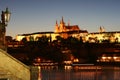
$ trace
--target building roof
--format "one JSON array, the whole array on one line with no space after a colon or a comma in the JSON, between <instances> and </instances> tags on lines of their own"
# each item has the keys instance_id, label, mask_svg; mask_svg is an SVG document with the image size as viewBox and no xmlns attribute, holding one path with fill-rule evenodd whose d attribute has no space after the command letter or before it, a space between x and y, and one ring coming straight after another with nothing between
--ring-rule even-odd
<instances>
[{"instance_id":1,"label":"building roof","mask_svg":"<svg viewBox=\"0 0 120 80\"><path fill-rule=\"evenodd\" d=\"M99 34L104 33L102 34L107 33L120 33L120 31L110 31L106 32L92 32L88 34Z\"/></svg>"},{"instance_id":2,"label":"building roof","mask_svg":"<svg viewBox=\"0 0 120 80\"><path fill-rule=\"evenodd\" d=\"M67 29L74 30L80 30L78 26L79 25L73 25L71 26L66 26Z\"/></svg>"}]
</instances>

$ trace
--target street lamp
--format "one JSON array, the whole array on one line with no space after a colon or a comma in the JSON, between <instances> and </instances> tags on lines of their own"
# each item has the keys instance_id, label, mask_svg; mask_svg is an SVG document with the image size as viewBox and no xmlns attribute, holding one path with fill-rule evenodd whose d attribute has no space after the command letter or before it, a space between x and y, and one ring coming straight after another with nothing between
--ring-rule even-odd
<instances>
[{"instance_id":1,"label":"street lamp","mask_svg":"<svg viewBox=\"0 0 120 80\"><path fill-rule=\"evenodd\" d=\"M0 25L0 48L4 50L6 50L6 43L5 39L6 33L6 26L7 26L10 19L11 14L8 9L7 7L6 10L7 11L2 11Z\"/></svg>"}]
</instances>

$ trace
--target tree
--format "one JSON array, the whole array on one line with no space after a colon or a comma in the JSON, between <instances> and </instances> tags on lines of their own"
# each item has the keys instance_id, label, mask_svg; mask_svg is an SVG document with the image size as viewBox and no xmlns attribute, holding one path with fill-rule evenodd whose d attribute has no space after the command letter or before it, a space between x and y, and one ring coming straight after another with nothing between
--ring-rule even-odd
<instances>
[{"instance_id":1,"label":"tree","mask_svg":"<svg viewBox=\"0 0 120 80\"><path fill-rule=\"evenodd\" d=\"M38 37L38 41L41 43L48 43L49 42L49 38L46 36L41 36L43 37Z\"/></svg>"}]
</instances>

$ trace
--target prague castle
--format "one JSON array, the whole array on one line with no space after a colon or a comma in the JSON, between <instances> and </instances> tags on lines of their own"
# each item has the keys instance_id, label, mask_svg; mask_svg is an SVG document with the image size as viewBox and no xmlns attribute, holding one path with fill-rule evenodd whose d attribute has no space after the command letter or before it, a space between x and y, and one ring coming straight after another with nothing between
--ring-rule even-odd
<instances>
[{"instance_id":1,"label":"prague castle","mask_svg":"<svg viewBox=\"0 0 120 80\"><path fill-rule=\"evenodd\" d=\"M61 20L60 19L60 23L59 25L57 21L56 20L54 32L39 32L27 34L19 34L16 36L16 40L19 41L20 41L24 38L28 39L26 40L28 41L32 41L30 40L35 41L37 41L37 38L40 37L44 36L49 37L50 37L51 40L49 41L53 41L56 40L56 37L59 36L66 39L66 38L70 37L74 37L80 39L80 37L82 38L84 42L97 43L95 42L100 43L105 41L114 42L120 42L120 31L111 31L109 32L105 31L104 27L100 27L99 31L97 32L88 33L88 31L86 30L80 30L79 26L77 25L70 25L70 23L69 23L66 25L64 21L63 16Z\"/></svg>"},{"instance_id":2,"label":"prague castle","mask_svg":"<svg viewBox=\"0 0 120 80\"><path fill-rule=\"evenodd\" d=\"M78 38L86 36L88 33L88 31L86 30L80 30L79 26L77 25L70 25L70 23L67 24L69 25L66 25L63 19L63 16L60 22L60 24L59 26L57 21L56 20L55 28L54 32L39 32L28 34L19 34L16 36L16 40L19 41L20 41L24 38L26 38L28 42L29 40L30 42L32 36L32 40L36 41L37 39L36 38L44 36L51 37L51 41L56 40L56 37L59 36L63 38L67 38L71 36L71 37L75 37Z\"/></svg>"}]
</instances>

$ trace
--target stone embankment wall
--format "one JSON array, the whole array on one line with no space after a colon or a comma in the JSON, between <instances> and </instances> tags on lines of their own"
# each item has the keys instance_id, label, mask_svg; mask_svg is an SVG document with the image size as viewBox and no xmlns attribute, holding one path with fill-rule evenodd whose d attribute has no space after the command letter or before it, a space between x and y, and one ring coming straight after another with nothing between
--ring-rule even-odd
<instances>
[{"instance_id":1,"label":"stone embankment wall","mask_svg":"<svg viewBox=\"0 0 120 80\"><path fill-rule=\"evenodd\" d=\"M10 55L4 51L0 49L0 79L2 79L9 80L7 79L12 80L30 80L30 68L22 63L16 59L14 58Z\"/></svg>"}]
</instances>

